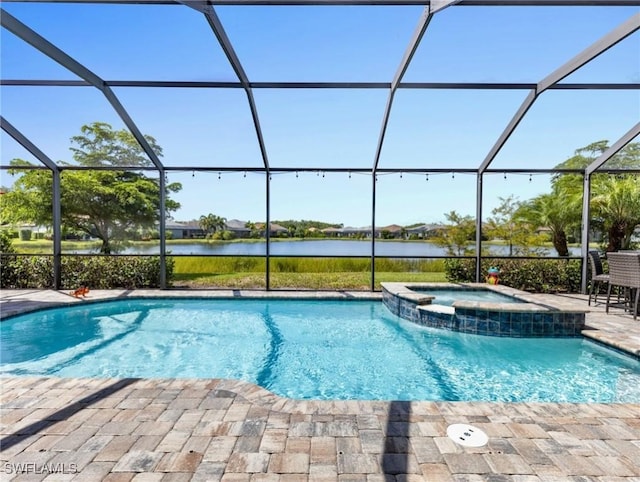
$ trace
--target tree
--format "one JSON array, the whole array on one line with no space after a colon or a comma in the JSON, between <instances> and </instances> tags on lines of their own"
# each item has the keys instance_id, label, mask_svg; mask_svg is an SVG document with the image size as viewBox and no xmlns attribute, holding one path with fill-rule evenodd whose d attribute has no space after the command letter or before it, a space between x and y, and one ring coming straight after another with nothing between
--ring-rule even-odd
<instances>
[{"instance_id":1,"label":"tree","mask_svg":"<svg viewBox=\"0 0 640 482\"><path fill-rule=\"evenodd\" d=\"M253 238L259 238L260 236L260 232L256 225L256 223L249 221L245 222L245 227L250 230L250 237Z\"/></svg>"},{"instance_id":2,"label":"tree","mask_svg":"<svg viewBox=\"0 0 640 482\"><path fill-rule=\"evenodd\" d=\"M4 230L0 232L0 253L5 254L12 254L16 252L12 245L12 240L8 233Z\"/></svg>"},{"instance_id":3,"label":"tree","mask_svg":"<svg viewBox=\"0 0 640 482\"><path fill-rule=\"evenodd\" d=\"M497 207L492 210L492 216L488 220L487 234L491 237L503 240L508 243L509 251L509 256L516 254L525 254L531 252L531 246L539 245L541 242L540 236L535 235L535 226L528 222L522 208L523 204L515 196L510 196L506 198L499 197L500 203Z\"/></svg>"},{"instance_id":4,"label":"tree","mask_svg":"<svg viewBox=\"0 0 640 482\"><path fill-rule=\"evenodd\" d=\"M621 249L629 249L632 236L636 226L640 225L640 177L622 176L620 178L609 176L601 181L601 191L592 198L593 210L601 219L608 238L607 251L617 251Z\"/></svg>"},{"instance_id":5,"label":"tree","mask_svg":"<svg viewBox=\"0 0 640 482\"><path fill-rule=\"evenodd\" d=\"M575 207L576 201L576 197L574 193L561 194L556 192L542 194L523 204L520 211L523 218L528 220L531 225L548 228L551 233L552 242L556 251L559 256L569 256L567 233L570 228L574 225L580 214L579 207L577 213Z\"/></svg>"},{"instance_id":6,"label":"tree","mask_svg":"<svg viewBox=\"0 0 640 482\"><path fill-rule=\"evenodd\" d=\"M63 228L78 230L103 241L99 252L107 254L118 250L121 242L127 238L130 231L150 227L156 224L161 216L179 208L179 204L168 197L169 193L179 191L182 187L178 182L166 185L166 212L161 214L159 210L160 186L159 179L134 170L80 170L66 169L61 176L61 211ZM73 137L71 141L81 147L72 147L73 157L77 164L84 167L118 166L137 167L150 164L145 154L131 133L125 130L113 131L110 125L103 123L95 123L81 127L82 135ZM13 174L20 174L11 191L0 197L0 216L3 222L30 222L46 225L52 225L52 174L45 170L21 170L20 166L31 164L23 160L15 159L10 162L16 168L8 171ZM162 150L151 136L145 136L157 155L161 156ZM59 162L62 167L72 165L65 162Z\"/></svg>"},{"instance_id":7,"label":"tree","mask_svg":"<svg viewBox=\"0 0 640 482\"><path fill-rule=\"evenodd\" d=\"M127 130L114 131L109 123L96 122L81 127L82 134L71 138L72 143L79 147L70 147L74 158L80 165L90 167L108 166L129 167L135 167L152 166L153 164L132 134ZM144 137L158 157L162 157L162 149L152 136L145 135Z\"/></svg>"},{"instance_id":8,"label":"tree","mask_svg":"<svg viewBox=\"0 0 640 482\"><path fill-rule=\"evenodd\" d=\"M440 230L438 235L433 238L433 241L440 246L446 247L448 256L461 256L473 254L473 250L470 246L470 243L473 239L475 232L475 222L473 217L469 216L462 216L455 211L444 214L449 224L444 229Z\"/></svg>"},{"instance_id":9,"label":"tree","mask_svg":"<svg viewBox=\"0 0 640 482\"><path fill-rule=\"evenodd\" d=\"M212 235L218 231L222 231L226 226L226 218L209 213L208 215L202 215L199 220L199 225L208 235Z\"/></svg>"},{"instance_id":10,"label":"tree","mask_svg":"<svg viewBox=\"0 0 640 482\"><path fill-rule=\"evenodd\" d=\"M637 196L638 174L619 173L614 176L608 173L595 171L591 179L591 223L602 227L607 244L606 251L614 251L629 247L633 230L640 221L638 217ZM552 188L554 192L561 192L574 201L565 204L565 208L571 212L575 222L580 223L581 207L574 206L577 196L582 196L584 178L580 175L570 174L562 175L558 174L552 179ZM558 168L585 168L597 159L608 147L608 141L602 140L576 150L574 156L555 167ZM608 169L638 169L640 165L640 143L636 142L629 144L622 149L605 164Z\"/></svg>"}]
</instances>

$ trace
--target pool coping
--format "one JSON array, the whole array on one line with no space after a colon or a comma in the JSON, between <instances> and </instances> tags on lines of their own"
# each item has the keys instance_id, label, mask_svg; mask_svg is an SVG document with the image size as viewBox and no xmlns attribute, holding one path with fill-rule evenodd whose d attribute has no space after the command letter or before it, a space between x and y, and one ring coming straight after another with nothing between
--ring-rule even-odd
<instances>
[{"instance_id":1,"label":"pool coping","mask_svg":"<svg viewBox=\"0 0 640 482\"><path fill-rule=\"evenodd\" d=\"M434 297L414 291L415 288L451 289L462 288L473 290L486 290L518 299L523 303L504 303L492 301L475 301L461 300L454 302L453 307L470 309L484 307L496 311L515 311L530 312L565 311L579 313L586 313L588 309L579 309L567 310L547 300L543 303L531 293L502 285L493 285L482 283L451 283L409 282L405 283L395 282L381 282L382 287L400 298L415 302L422 307L429 307L429 303ZM441 307L446 305L431 305ZM451 312L447 310L443 312Z\"/></svg>"},{"instance_id":2,"label":"pool coping","mask_svg":"<svg viewBox=\"0 0 640 482\"><path fill-rule=\"evenodd\" d=\"M119 290L93 290L85 297L74 297L66 291L46 290L0 290L0 321L22 314L58 307L72 306L79 303L85 304L126 299L152 299L157 298L180 299L243 299L248 300L271 299L296 300L347 300L378 301L382 299L382 292L366 292L345 290L335 291L326 291L314 290L304 291L282 290L273 291L253 290L230 290L226 289L216 290L169 290L151 289ZM10 306L4 306L11 303L10 292L18 293L22 297L24 292L28 298L30 293L40 293L45 295L43 300L31 300Z\"/></svg>"}]
</instances>

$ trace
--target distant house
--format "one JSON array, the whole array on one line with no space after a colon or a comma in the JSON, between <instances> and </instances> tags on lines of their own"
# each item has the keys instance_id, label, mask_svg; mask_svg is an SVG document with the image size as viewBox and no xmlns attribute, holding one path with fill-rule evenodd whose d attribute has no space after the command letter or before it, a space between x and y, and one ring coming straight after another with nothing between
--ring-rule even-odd
<instances>
[{"instance_id":1,"label":"distant house","mask_svg":"<svg viewBox=\"0 0 640 482\"><path fill-rule=\"evenodd\" d=\"M22 224L12 225L4 225L1 227L2 229L13 230L23 234L19 235L24 236L28 235L30 237L24 239L44 239L46 235L49 235L51 231L47 226L33 224L27 223ZM77 235L74 239L84 239ZM90 238L86 234L86 239Z\"/></svg>"},{"instance_id":2,"label":"distant house","mask_svg":"<svg viewBox=\"0 0 640 482\"><path fill-rule=\"evenodd\" d=\"M346 227L342 228L342 232L344 236L351 237L370 237L371 233L371 226L365 227Z\"/></svg>"},{"instance_id":3,"label":"distant house","mask_svg":"<svg viewBox=\"0 0 640 482\"><path fill-rule=\"evenodd\" d=\"M401 225L392 224L384 227L376 228L376 237L382 237L384 232L384 237L398 238L402 237L403 231L404 233L404 229Z\"/></svg>"},{"instance_id":4,"label":"distant house","mask_svg":"<svg viewBox=\"0 0 640 482\"><path fill-rule=\"evenodd\" d=\"M428 239L436 236L442 233L446 228L446 226L439 224L421 224L423 225L415 226L410 228L406 228L406 231L409 236L416 235L420 238Z\"/></svg>"},{"instance_id":5,"label":"distant house","mask_svg":"<svg viewBox=\"0 0 640 482\"><path fill-rule=\"evenodd\" d=\"M206 232L200 227L198 222L196 221L181 222L172 220L167 220L165 224L165 230L167 233L171 233L171 239L182 239L203 238L206 236Z\"/></svg>"},{"instance_id":6,"label":"distant house","mask_svg":"<svg viewBox=\"0 0 640 482\"><path fill-rule=\"evenodd\" d=\"M288 229L282 226L275 223L270 223L270 234L276 236L288 235L289 232ZM260 230L263 237L265 233L265 223L255 223L256 229Z\"/></svg>"},{"instance_id":7,"label":"distant house","mask_svg":"<svg viewBox=\"0 0 640 482\"><path fill-rule=\"evenodd\" d=\"M339 237L344 235L343 228L328 227L321 230L321 232L326 236L335 237Z\"/></svg>"},{"instance_id":8,"label":"distant house","mask_svg":"<svg viewBox=\"0 0 640 482\"><path fill-rule=\"evenodd\" d=\"M234 237L239 238L246 238L250 237L251 233L251 229L247 227L247 222L235 219L226 221L225 230L233 233Z\"/></svg>"}]
</instances>

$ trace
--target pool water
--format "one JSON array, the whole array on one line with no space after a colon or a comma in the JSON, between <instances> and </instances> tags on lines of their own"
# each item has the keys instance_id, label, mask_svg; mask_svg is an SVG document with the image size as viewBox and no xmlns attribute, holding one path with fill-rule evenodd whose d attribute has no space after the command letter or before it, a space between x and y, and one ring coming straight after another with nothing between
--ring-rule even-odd
<instances>
[{"instance_id":1,"label":"pool water","mask_svg":"<svg viewBox=\"0 0 640 482\"><path fill-rule=\"evenodd\" d=\"M456 301L460 300L499 303L525 303L516 298L489 290L483 289L463 289L427 288L412 288L413 291L435 297L431 304L436 304L450 306Z\"/></svg>"},{"instance_id":2,"label":"pool water","mask_svg":"<svg viewBox=\"0 0 640 482\"><path fill-rule=\"evenodd\" d=\"M444 400L487 401L602 402L640 402L640 361L578 338L536 339L490 337L447 332L421 327L391 314L381 302L355 301L242 300L162 299L154 300L126 300L78 305L17 316L0 323L0 376L234 378L256 383L281 396L306 399Z\"/></svg>"}]
</instances>

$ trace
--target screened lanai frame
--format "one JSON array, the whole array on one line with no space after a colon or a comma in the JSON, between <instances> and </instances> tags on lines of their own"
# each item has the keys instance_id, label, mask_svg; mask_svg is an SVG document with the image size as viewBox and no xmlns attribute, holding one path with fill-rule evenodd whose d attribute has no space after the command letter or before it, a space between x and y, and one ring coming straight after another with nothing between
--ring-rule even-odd
<instances>
[{"instance_id":1,"label":"screened lanai frame","mask_svg":"<svg viewBox=\"0 0 640 482\"><path fill-rule=\"evenodd\" d=\"M136 167L131 170L148 170L157 172L160 185L159 213L165 213L166 190L166 175L171 172L200 171L222 172L235 171L264 173L265 183L265 226L271 226L271 174L283 172L326 172L365 173L371 176L371 290L375 290L376 235L376 173L468 173L476 176L476 240L475 263L476 281L481 281L483 193L484 175L494 173L556 174L567 173L582 174L584 181L581 237L582 291L586 291L590 224L589 204L592 175L597 172L614 173L639 173L640 169L601 169L607 161L640 134L640 122L633 125L599 157L584 169L492 168L491 164L541 94L555 89L576 90L640 90L640 82L616 83L563 83L562 80L640 29L640 13L635 14L536 83L490 82L403 82L403 78L434 16L449 7L498 6L640 6L639 0L362 0L41 0L4 0L4 3L132 4L165 5L182 5L201 13L227 58L238 80L234 82L126 80L103 79L3 9L0 9L0 25L83 80L56 80L0 79L0 85L15 86L37 86L94 87L99 90L135 138L152 163L152 167ZM216 11L216 6L420 6L424 9L391 82L254 82L248 76ZM254 96L256 89L381 89L389 92L370 168L354 167L329 168L323 167L281 167L271 165ZM401 89L525 90L529 93L477 168L471 169L441 168L380 168L379 164L395 95ZM163 164L143 135L136 123L112 89L117 87L178 88L190 87L224 89L240 89L245 93L263 165L259 167L199 166L188 165L168 166ZM61 271L61 206L60 177L63 170L102 169L122 170L127 168L104 166L99 167L59 166L37 147L37 139L30 139L12 125L10 120L0 115L1 128L43 165L30 167L51 170L53 178L52 200L53 212L53 248L55 289L60 289ZM159 215L161 288L166 288L166 216ZM270 290L270 229L265 229L266 289ZM1 165L0 169L6 170L13 166Z\"/></svg>"}]
</instances>

